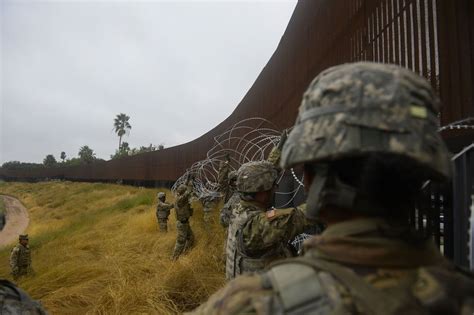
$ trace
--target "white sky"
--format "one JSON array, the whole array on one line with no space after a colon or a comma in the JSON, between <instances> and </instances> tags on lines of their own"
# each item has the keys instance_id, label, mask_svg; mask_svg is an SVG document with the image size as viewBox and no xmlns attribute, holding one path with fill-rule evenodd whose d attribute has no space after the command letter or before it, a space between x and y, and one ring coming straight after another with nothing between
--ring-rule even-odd
<instances>
[{"instance_id":1,"label":"white sky","mask_svg":"<svg viewBox=\"0 0 474 315\"><path fill-rule=\"evenodd\" d=\"M231 114L253 83L275 50L296 5L296 1L73 1L66 0L46 1L0 0L0 164L7 161L42 162L46 154L52 154L59 160L60 151L65 151L68 158L75 157L81 146L88 145L96 152L97 156L108 160L118 146L118 138L112 130L115 115L122 112L129 115L132 128L130 135L124 139L132 147L162 143L167 147L193 140L211 129Z\"/></svg>"}]
</instances>

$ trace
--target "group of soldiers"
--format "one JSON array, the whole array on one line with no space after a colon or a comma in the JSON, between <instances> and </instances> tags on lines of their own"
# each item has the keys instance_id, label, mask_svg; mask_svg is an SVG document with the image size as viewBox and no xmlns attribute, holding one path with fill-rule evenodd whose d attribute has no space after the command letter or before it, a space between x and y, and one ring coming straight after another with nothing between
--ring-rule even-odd
<instances>
[{"instance_id":1,"label":"group of soldiers","mask_svg":"<svg viewBox=\"0 0 474 315\"><path fill-rule=\"evenodd\" d=\"M285 133L266 161L251 162L241 165L236 174L228 171L229 190L226 194L226 202L220 214L220 221L227 230L226 251L226 277L231 281L191 313L201 314L474 314L474 276L445 259L429 235L411 228L409 222L422 186L427 180L440 181L449 180L451 173L450 155L438 132L438 115L440 103L430 84L417 74L399 66L362 62L336 66L323 71L312 82L304 94L297 119L287 138ZM307 198L303 206L287 209L272 208L272 198L281 170L301 166ZM178 187L175 203L178 235L172 258L176 258L193 244L194 237L188 222L193 213L190 201L192 190L187 184ZM302 256L289 258L287 243L306 228L322 224L326 227L323 232L306 240ZM165 194L160 194L157 214L160 230L167 231L166 222L172 205L165 203ZM10 289L2 283L1 294Z\"/></svg>"},{"instance_id":2,"label":"group of soldiers","mask_svg":"<svg viewBox=\"0 0 474 315\"><path fill-rule=\"evenodd\" d=\"M304 94L297 119L286 141L281 140L281 160L276 149L266 161L244 163L237 172L234 204L221 212L221 223L228 228L226 276L231 281L191 313L198 314L474 314L474 275L455 266L443 256L429 235L411 228L409 219L416 210L417 198L425 181L447 181L451 175L450 155L438 131L438 115L440 102L430 84L420 76L399 66L363 62L330 67L314 79ZM283 169L298 167L303 169L306 203L300 207L289 209L275 209L270 206L279 172ZM290 258L285 248L288 241L310 225L324 225L325 231L305 241L302 256Z\"/></svg>"},{"instance_id":3,"label":"group of soldiers","mask_svg":"<svg viewBox=\"0 0 474 315\"><path fill-rule=\"evenodd\" d=\"M187 185L181 185L177 188L177 192L174 204L166 203L166 194L163 192L159 192L157 196L158 202L156 209L156 214L159 230L162 232L167 232L168 217L169 217L171 209L174 208L176 217L177 227L177 237L175 246L171 258L172 260L176 260L180 255L193 246L194 242L194 235L189 222L190 218L193 214L193 209L191 205L191 199L193 196L193 190L191 185L191 181L187 181Z\"/></svg>"},{"instance_id":4,"label":"group of soldiers","mask_svg":"<svg viewBox=\"0 0 474 315\"><path fill-rule=\"evenodd\" d=\"M33 315L46 315L47 313L42 306L41 303L34 300L25 292L13 283L5 279L0 279L0 314L5 315L14 315L18 314ZM31 261L31 254L29 246L28 234L23 234L19 236L19 243L11 250L10 261L11 272L15 281L22 277L33 274L33 271ZM1 213L0 216L0 231L2 230L6 222L5 214Z\"/></svg>"},{"instance_id":5,"label":"group of soldiers","mask_svg":"<svg viewBox=\"0 0 474 315\"><path fill-rule=\"evenodd\" d=\"M439 100L429 83L417 74L397 66L364 62L337 66L324 71L314 79L305 93L296 122L288 136L283 132L279 145L273 149L266 161L255 161L242 164L237 172L224 171L229 184L225 193L225 203L220 214L220 222L227 230L226 251L226 278L231 281L192 314L400 314L474 314L474 277L470 272L460 269L444 258L428 234L413 229L408 221L416 209L417 198L425 181L448 181L451 175L450 155L438 132ZM299 166L303 171L307 200L302 206L286 209L272 208L273 196L282 170ZM287 244L305 229L324 226L323 232L306 240L302 255L295 258ZM178 198L189 190L184 189Z\"/></svg>"}]
</instances>

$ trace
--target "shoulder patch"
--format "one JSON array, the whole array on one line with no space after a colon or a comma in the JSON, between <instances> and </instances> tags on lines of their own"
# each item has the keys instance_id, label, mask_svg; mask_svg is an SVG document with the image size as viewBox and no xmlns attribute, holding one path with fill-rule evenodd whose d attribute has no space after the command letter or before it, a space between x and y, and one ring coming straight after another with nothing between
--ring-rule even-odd
<instances>
[{"instance_id":1,"label":"shoulder patch","mask_svg":"<svg viewBox=\"0 0 474 315\"><path fill-rule=\"evenodd\" d=\"M275 219L283 216L287 216L291 214L293 212L294 208L288 208L284 209L273 209L266 211L265 215L268 220L271 221Z\"/></svg>"},{"instance_id":2,"label":"shoulder patch","mask_svg":"<svg viewBox=\"0 0 474 315\"><path fill-rule=\"evenodd\" d=\"M269 219L273 218L276 214L276 213L275 209L270 209L272 210L266 211L266 215L267 219Z\"/></svg>"}]
</instances>

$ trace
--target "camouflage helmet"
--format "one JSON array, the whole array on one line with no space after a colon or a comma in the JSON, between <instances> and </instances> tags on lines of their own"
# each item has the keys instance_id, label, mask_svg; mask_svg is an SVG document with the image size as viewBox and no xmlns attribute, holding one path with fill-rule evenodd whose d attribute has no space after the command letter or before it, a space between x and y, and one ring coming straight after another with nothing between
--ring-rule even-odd
<instances>
[{"instance_id":1,"label":"camouflage helmet","mask_svg":"<svg viewBox=\"0 0 474 315\"><path fill-rule=\"evenodd\" d=\"M157 198L161 200L161 199L165 199L166 198L166 194L163 192L158 192L157 194Z\"/></svg>"},{"instance_id":2,"label":"camouflage helmet","mask_svg":"<svg viewBox=\"0 0 474 315\"><path fill-rule=\"evenodd\" d=\"M273 187L276 180L278 176L278 173L273 164L267 161L254 161L243 164L239 169L237 173L237 180L236 185L237 191L247 193L252 193L269 190Z\"/></svg>"},{"instance_id":3,"label":"camouflage helmet","mask_svg":"<svg viewBox=\"0 0 474 315\"><path fill-rule=\"evenodd\" d=\"M187 190L187 186L183 184L179 186L177 190L177 193L181 195Z\"/></svg>"},{"instance_id":4,"label":"camouflage helmet","mask_svg":"<svg viewBox=\"0 0 474 315\"><path fill-rule=\"evenodd\" d=\"M29 239L28 234L20 234L19 236L19 240L28 240Z\"/></svg>"},{"instance_id":5,"label":"camouflage helmet","mask_svg":"<svg viewBox=\"0 0 474 315\"><path fill-rule=\"evenodd\" d=\"M324 71L314 79L304 94L296 122L282 150L281 167L286 168L303 163L325 162L377 153L386 153L404 156L415 162L425 173L427 178L443 178L450 177L451 173L449 154L445 145L438 132L438 114L440 107L440 102L429 83L423 78L411 71L398 66L365 62L360 62L332 67Z\"/></svg>"}]
</instances>

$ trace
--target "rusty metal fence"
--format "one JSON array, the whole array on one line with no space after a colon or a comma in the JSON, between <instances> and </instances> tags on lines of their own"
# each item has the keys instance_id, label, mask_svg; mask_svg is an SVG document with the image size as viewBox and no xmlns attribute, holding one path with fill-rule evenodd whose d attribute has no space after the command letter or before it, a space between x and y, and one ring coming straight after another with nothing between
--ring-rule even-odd
<instances>
[{"instance_id":1,"label":"rusty metal fence","mask_svg":"<svg viewBox=\"0 0 474 315\"><path fill-rule=\"evenodd\" d=\"M35 180L49 178L90 181L113 181L122 180L126 183L145 185L166 185L177 179L194 162L205 158L207 151L214 145L214 139L239 121L251 117L263 117L282 129L289 127L293 124L304 91L312 79L320 72L328 67L341 63L364 60L397 64L411 69L427 78L439 93L444 104L439 117L443 136L452 152L459 152L474 141L474 129L445 126L455 121L459 121L474 116L474 1L470 0L300 0L277 49L250 89L231 115L225 120L207 133L191 142L163 150L90 165L26 170L10 170L0 169L0 177L16 180ZM470 167L464 168L457 166L454 186L427 185L418 210L411 219L412 223L419 228L428 228L434 232L435 239L447 256L462 264L467 265L468 259L468 238L470 211L467 204L468 190L472 191L473 174L472 149L468 159ZM458 195L461 190L467 195Z\"/></svg>"}]
</instances>

